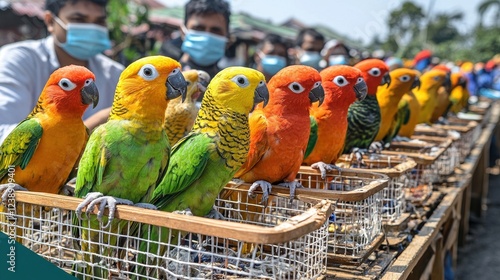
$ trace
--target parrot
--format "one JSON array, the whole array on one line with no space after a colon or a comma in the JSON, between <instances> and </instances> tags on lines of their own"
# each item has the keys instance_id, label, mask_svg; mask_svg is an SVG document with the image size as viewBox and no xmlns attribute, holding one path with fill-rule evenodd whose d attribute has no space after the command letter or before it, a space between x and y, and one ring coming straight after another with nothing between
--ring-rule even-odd
<instances>
[{"instance_id":1,"label":"parrot","mask_svg":"<svg viewBox=\"0 0 500 280\"><path fill-rule=\"evenodd\" d=\"M462 109L467 108L468 104L468 100L470 96L467 86L467 80L466 76L462 73L453 73L451 76L451 81L454 86L450 94L451 107L450 111L455 114L459 113Z\"/></svg>"},{"instance_id":2,"label":"parrot","mask_svg":"<svg viewBox=\"0 0 500 280\"><path fill-rule=\"evenodd\" d=\"M95 83L95 76L91 71L82 66L70 65L55 70L50 76L40 95L36 106L26 119L17 125L0 146L0 191L5 191L1 201L5 203L10 192L17 190L25 190L58 194L66 182L77 163L88 139L88 131L83 122L82 116L91 103L95 108L99 99L99 93ZM22 229L18 226L18 236L22 236ZM24 226L27 227L29 220L25 219ZM0 203L0 213L5 211ZM20 208L17 213L22 213ZM18 242L23 241L18 237ZM23 211L30 211L28 208Z\"/></svg>"},{"instance_id":3,"label":"parrot","mask_svg":"<svg viewBox=\"0 0 500 280\"><path fill-rule=\"evenodd\" d=\"M269 96L264 75L256 70L244 67L229 67L222 70L211 80L203 97L200 109L191 132L173 147L167 172L153 192L150 203L156 206L159 210L171 212L218 218L220 214L213 207L217 197L224 187L233 177L236 171L243 165L249 149L250 139L250 131L248 116L254 106L254 102L267 104ZM161 230L162 235L160 240L177 244L178 231ZM146 226L141 233L144 239L158 240L158 228L152 228L150 232ZM157 244L142 242L139 247L141 252L146 252L148 247L150 252L157 252ZM145 263L145 254L138 254L138 263ZM145 275L145 267L141 266L138 275ZM160 249L162 255L165 248Z\"/></svg>"},{"instance_id":4,"label":"parrot","mask_svg":"<svg viewBox=\"0 0 500 280\"><path fill-rule=\"evenodd\" d=\"M303 163L314 168L320 169L322 178L326 178L326 171L331 170L343 150L347 128L347 111L350 105L357 100L362 100L366 97L367 91L367 85L363 78L361 70L350 66L339 65L337 66L331 66L321 71L322 85L325 92L325 99L321 106L314 102L310 110L311 128L318 127L315 133L312 128L309 138L308 149L312 152L307 151Z\"/></svg>"},{"instance_id":5,"label":"parrot","mask_svg":"<svg viewBox=\"0 0 500 280\"><path fill-rule=\"evenodd\" d=\"M400 102L404 94L408 92L419 85L418 71L407 68L399 68L389 72L392 81L389 87L379 86L377 90L377 100L380 107L381 117L380 127L374 141L382 141L385 145L389 145L393 138L396 136L400 126L408 121L409 113L404 111L409 109L404 102Z\"/></svg>"},{"instance_id":6,"label":"parrot","mask_svg":"<svg viewBox=\"0 0 500 280\"><path fill-rule=\"evenodd\" d=\"M74 229L73 234L75 247L81 251L75 258L94 265L101 261L97 254L109 255L111 252L98 252L99 246L90 243L90 241L98 243L101 237L97 231L88 232L87 227L97 230L107 221L102 217L105 206L109 206L109 218L103 228L110 227L110 232L120 234L119 229L126 230L126 221L113 221L116 204L124 204L147 208L154 208L147 204L157 184L161 179L168 165L170 150L170 145L163 124L165 112L169 100L181 96L185 98L187 84L181 73L180 63L173 59L163 56L149 56L136 60L124 69L119 78L108 122L98 127L91 135L83 153L77 173L75 196L86 199L77 207L73 221ZM73 275L79 278L87 278L89 274L98 277L107 277L100 267L92 265L86 268L75 264ZM82 209L86 206L88 215L97 203L101 203L97 217L91 215L89 219L82 219L81 215ZM110 246L116 246L118 236L114 234L104 237ZM78 231L81 221L81 237Z\"/></svg>"},{"instance_id":7,"label":"parrot","mask_svg":"<svg viewBox=\"0 0 500 280\"><path fill-rule=\"evenodd\" d=\"M381 59L366 59L353 66L362 71L364 80L367 83L368 91L366 98L362 101L356 102L351 105L348 110L348 128L343 153L350 153L360 149L364 150L374 147L370 147L379 129L380 123L380 109L376 95L378 86L387 84L388 87L390 84L389 68Z\"/></svg>"},{"instance_id":8,"label":"parrot","mask_svg":"<svg viewBox=\"0 0 500 280\"><path fill-rule=\"evenodd\" d=\"M400 108L407 108L405 111L409 114L406 124L402 124L398 132L396 132L398 136L402 137L409 138L413 135L415 128L418 123L418 118L421 110L420 105L415 95L411 89L410 91L405 94L404 95L398 105L398 112L400 112Z\"/></svg>"},{"instance_id":9,"label":"parrot","mask_svg":"<svg viewBox=\"0 0 500 280\"><path fill-rule=\"evenodd\" d=\"M257 106L250 117L250 149L245 162L239 171L235 174L235 178L252 184L248 192L249 197L255 197L254 191L260 186L263 192L261 204L267 205L272 183L284 182L280 184L290 189L291 198L294 198L295 188L303 186L295 179L304 158L310 132L310 125L309 110L311 103L317 101L321 104L324 99L324 90L321 84L321 77L318 71L311 67L303 65L291 65L282 69L271 78L268 84L270 94L269 103L265 108Z\"/></svg>"},{"instance_id":10,"label":"parrot","mask_svg":"<svg viewBox=\"0 0 500 280\"><path fill-rule=\"evenodd\" d=\"M422 74L420 78L421 84L420 88L413 91L419 103L421 108L420 113L418 119L418 123L423 123L430 124L432 115L437 105L437 92L440 87L449 83L449 77L447 76L447 72L440 69L432 69Z\"/></svg>"},{"instance_id":11,"label":"parrot","mask_svg":"<svg viewBox=\"0 0 500 280\"><path fill-rule=\"evenodd\" d=\"M182 72L183 75L188 84L186 95L186 99L183 103L181 96L170 101L165 112L165 118L164 127L171 145L172 146L179 141L182 137L186 136L191 129L197 116L198 110L196 106L196 101L200 93L204 93L210 79L209 74L201 70L196 70L187 70Z\"/></svg>"}]
</instances>

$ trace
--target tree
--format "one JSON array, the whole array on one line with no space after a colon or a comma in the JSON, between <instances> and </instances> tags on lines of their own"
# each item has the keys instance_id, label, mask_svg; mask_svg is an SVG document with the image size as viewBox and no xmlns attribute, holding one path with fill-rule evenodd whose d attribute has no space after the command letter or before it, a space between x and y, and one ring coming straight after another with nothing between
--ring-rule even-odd
<instances>
[{"instance_id":1,"label":"tree","mask_svg":"<svg viewBox=\"0 0 500 280\"><path fill-rule=\"evenodd\" d=\"M399 9L393 10L390 14L388 22L389 32L389 37L398 45L397 55L400 56L405 55L408 47L419 36L423 21L425 17L421 7L408 0Z\"/></svg>"},{"instance_id":2,"label":"tree","mask_svg":"<svg viewBox=\"0 0 500 280\"><path fill-rule=\"evenodd\" d=\"M484 16L487 12L495 7L496 7L496 11L495 16L493 23L495 27L500 27L500 0L485 0L485 1L481 3L478 7L479 19L479 26L482 27L484 26Z\"/></svg>"},{"instance_id":3,"label":"tree","mask_svg":"<svg viewBox=\"0 0 500 280\"><path fill-rule=\"evenodd\" d=\"M437 14L435 18L428 23L427 31L428 37L433 44L439 44L455 40L460 38L461 36L457 28L452 24L456 21L459 21L463 19L463 12L455 12L453 13L443 13Z\"/></svg>"}]
</instances>

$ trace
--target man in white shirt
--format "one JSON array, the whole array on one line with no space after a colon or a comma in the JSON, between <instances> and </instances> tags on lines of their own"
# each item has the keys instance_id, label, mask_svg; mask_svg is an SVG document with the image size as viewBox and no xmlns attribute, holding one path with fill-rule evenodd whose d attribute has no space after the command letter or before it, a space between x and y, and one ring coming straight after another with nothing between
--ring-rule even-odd
<instances>
[{"instance_id":1,"label":"man in white shirt","mask_svg":"<svg viewBox=\"0 0 500 280\"><path fill-rule=\"evenodd\" d=\"M91 129L105 121L109 115L109 108L112 104L116 85L124 66L101 54L105 50L111 47L106 26L106 8L107 0L47 0L44 20L48 30L51 35L44 39L19 42L3 46L0 50L0 144L18 123L27 117L36 104L39 96L51 73L58 68L72 64L84 66L90 69L96 75L96 84L100 93L99 104L94 108L89 108L84 115L84 123Z\"/></svg>"}]
</instances>

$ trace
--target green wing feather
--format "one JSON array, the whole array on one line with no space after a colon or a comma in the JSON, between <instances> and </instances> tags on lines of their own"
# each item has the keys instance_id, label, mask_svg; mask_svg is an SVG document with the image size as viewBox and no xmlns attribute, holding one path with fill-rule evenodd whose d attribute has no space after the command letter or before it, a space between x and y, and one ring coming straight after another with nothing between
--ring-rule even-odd
<instances>
[{"instance_id":1,"label":"green wing feather","mask_svg":"<svg viewBox=\"0 0 500 280\"><path fill-rule=\"evenodd\" d=\"M42 126L36 118L31 118L23 121L15 127L13 131L6 138L0 148L0 181L8 172L9 166L19 166L22 170L28 165L41 139L43 132Z\"/></svg>"},{"instance_id":2,"label":"green wing feather","mask_svg":"<svg viewBox=\"0 0 500 280\"><path fill-rule=\"evenodd\" d=\"M356 147L362 149L367 149L373 141L377 134L379 129L381 120L380 109L376 96L369 95L362 101L357 101L350 106L348 110L348 128L343 153L351 153L352 149Z\"/></svg>"},{"instance_id":3,"label":"green wing feather","mask_svg":"<svg viewBox=\"0 0 500 280\"><path fill-rule=\"evenodd\" d=\"M315 146L316 142L318 138L318 125L316 119L312 116L310 116L310 133L308 142L304 157L304 159L308 157L313 150Z\"/></svg>"},{"instance_id":4,"label":"green wing feather","mask_svg":"<svg viewBox=\"0 0 500 280\"><path fill-rule=\"evenodd\" d=\"M400 128L404 125L407 124L410 118L410 114L411 114L409 105L408 101L404 100L401 100L398 105L398 110L394 117L394 119L391 125L391 127L388 133L384 138L383 141L386 143L390 143L394 137L396 137L399 132Z\"/></svg>"},{"instance_id":5,"label":"green wing feather","mask_svg":"<svg viewBox=\"0 0 500 280\"><path fill-rule=\"evenodd\" d=\"M151 203L161 209L166 206L173 197L187 188L202 175L210 156L209 145L212 145L212 139L205 134L191 133L176 144L173 148L170 158L169 166L163 179L154 191Z\"/></svg>"}]
</instances>

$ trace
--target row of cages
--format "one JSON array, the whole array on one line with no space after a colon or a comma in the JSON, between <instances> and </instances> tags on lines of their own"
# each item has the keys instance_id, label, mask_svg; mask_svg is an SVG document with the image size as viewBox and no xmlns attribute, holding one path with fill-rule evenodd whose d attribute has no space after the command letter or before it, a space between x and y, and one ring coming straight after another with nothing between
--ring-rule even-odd
<instances>
[{"instance_id":1,"label":"row of cages","mask_svg":"<svg viewBox=\"0 0 500 280\"><path fill-rule=\"evenodd\" d=\"M16 210L0 212L0 229L18 242L79 279L238 279L316 279L324 275L330 264L361 264L384 240L384 224L395 222L406 212L409 204L417 205L423 203L432 194L433 186L452 174L455 167L463 161L479 136L477 129L478 125L468 121L457 121L450 124L418 129L410 142L392 142L390 148L378 153L365 155L362 164L348 155L344 155L335 163L339 168L327 172L325 179L318 170L302 166L296 179L305 187L296 189L296 197L290 200L290 190L278 185L272 186L272 192L266 205L261 204L262 193L252 198L248 196L250 184L233 181L228 183L217 199L214 207L225 219L219 220L144 209L128 206L119 206L112 226L106 229L101 227L107 220L97 221L95 215L78 220L74 211L82 199L46 193L16 192Z\"/></svg>"}]
</instances>

